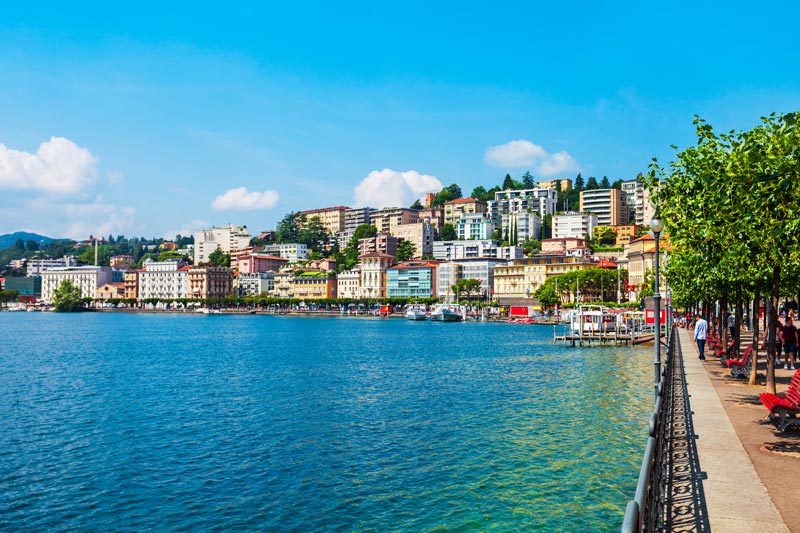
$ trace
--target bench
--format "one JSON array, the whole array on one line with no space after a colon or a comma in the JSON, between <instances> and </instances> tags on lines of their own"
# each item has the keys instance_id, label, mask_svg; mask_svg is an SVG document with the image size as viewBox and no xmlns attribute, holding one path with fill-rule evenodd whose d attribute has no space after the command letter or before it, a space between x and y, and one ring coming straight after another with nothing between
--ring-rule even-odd
<instances>
[{"instance_id":1,"label":"bench","mask_svg":"<svg viewBox=\"0 0 800 533\"><path fill-rule=\"evenodd\" d=\"M792 426L800 427L800 420L796 416L800 411L800 370L797 370L794 374L785 395L779 395L768 393L764 393L760 395L760 401L769 411L768 419L776 426L779 431L783 431Z\"/></svg>"},{"instance_id":2,"label":"bench","mask_svg":"<svg viewBox=\"0 0 800 533\"><path fill-rule=\"evenodd\" d=\"M728 356L733 355L736 343L736 338L730 340L730 342L727 349L720 348L715 351L715 355L721 358L724 356Z\"/></svg>"},{"instance_id":3,"label":"bench","mask_svg":"<svg viewBox=\"0 0 800 533\"><path fill-rule=\"evenodd\" d=\"M730 358L726 359L726 364L731 370L731 377L735 378L738 377L744 377L749 379L750 375L750 360L752 355L753 349L752 345L749 345L744 351L741 358L736 359Z\"/></svg>"}]
</instances>

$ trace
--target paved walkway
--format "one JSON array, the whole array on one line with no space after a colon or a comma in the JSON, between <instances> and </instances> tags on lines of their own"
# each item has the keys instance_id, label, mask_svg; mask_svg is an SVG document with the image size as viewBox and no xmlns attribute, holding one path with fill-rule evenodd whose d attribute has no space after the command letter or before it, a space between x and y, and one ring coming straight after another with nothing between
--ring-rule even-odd
<instances>
[{"instance_id":1,"label":"paved walkway","mask_svg":"<svg viewBox=\"0 0 800 533\"><path fill-rule=\"evenodd\" d=\"M703 531L707 527L715 533L735 532L784 533L789 532L732 425L702 361L698 359L690 330L680 329L679 334L682 348L686 382L692 416L689 425L697 438L691 439L691 432L687 432L688 446L690 456L693 439L701 474L701 482L694 481L703 498L694 502L702 519L674 524L674 531ZM675 502L671 514L676 517L686 513L686 508L681 508L679 502ZM709 358L706 364L719 364Z\"/></svg>"}]
</instances>

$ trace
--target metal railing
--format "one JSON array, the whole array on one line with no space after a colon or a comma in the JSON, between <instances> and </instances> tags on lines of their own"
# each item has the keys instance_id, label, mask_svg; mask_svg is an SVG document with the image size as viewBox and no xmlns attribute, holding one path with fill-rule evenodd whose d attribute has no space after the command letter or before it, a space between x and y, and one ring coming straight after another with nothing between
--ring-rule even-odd
<instances>
[{"instance_id":1,"label":"metal railing","mask_svg":"<svg viewBox=\"0 0 800 533\"><path fill-rule=\"evenodd\" d=\"M666 474L668 466L668 431L673 415L674 396L673 377L677 364L675 352L678 331L672 327L668 339L666 354L662 367L653 411L649 418L649 436L645 450L634 499L627 504L621 531L625 533L662 531L664 522L666 507Z\"/></svg>"}]
</instances>

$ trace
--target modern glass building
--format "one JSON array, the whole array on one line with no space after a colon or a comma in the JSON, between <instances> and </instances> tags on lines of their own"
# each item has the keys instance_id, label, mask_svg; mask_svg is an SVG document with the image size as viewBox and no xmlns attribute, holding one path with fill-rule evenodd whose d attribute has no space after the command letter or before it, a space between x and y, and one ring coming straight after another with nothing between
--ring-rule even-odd
<instances>
[{"instance_id":1,"label":"modern glass building","mask_svg":"<svg viewBox=\"0 0 800 533\"><path fill-rule=\"evenodd\" d=\"M436 284L438 263L430 262L407 262L391 267L387 270L387 297L428 298L436 295Z\"/></svg>"}]
</instances>

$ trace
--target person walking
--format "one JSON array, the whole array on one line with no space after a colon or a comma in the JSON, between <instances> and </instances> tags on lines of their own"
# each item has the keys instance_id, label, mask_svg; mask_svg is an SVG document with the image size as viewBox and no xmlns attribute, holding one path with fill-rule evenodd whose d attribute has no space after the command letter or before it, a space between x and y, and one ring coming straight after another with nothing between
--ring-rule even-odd
<instances>
[{"instance_id":1,"label":"person walking","mask_svg":"<svg viewBox=\"0 0 800 533\"><path fill-rule=\"evenodd\" d=\"M728 316L728 325L730 334L730 338L733 339L736 337L735 334L735 316L732 312Z\"/></svg>"},{"instance_id":2,"label":"person walking","mask_svg":"<svg viewBox=\"0 0 800 533\"><path fill-rule=\"evenodd\" d=\"M783 368L794 370L795 368L795 360L798 342L798 329L793 324L792 316L787 316L784 326L778 330L779 335L778 336L782 343L785 357Z\"/></svg>"},{"instance_id":3,"label":"person walking","mask_svg":"<svg viewBox=\"0 0 800 533\"><path fill-rule=\"evenodd\" d=\"M704 351L708 328L708 322L699 315L696 315L696 320L694 328L694 340L696 341L700 360L705 360Z\"/></svg>"}]
</instances>

